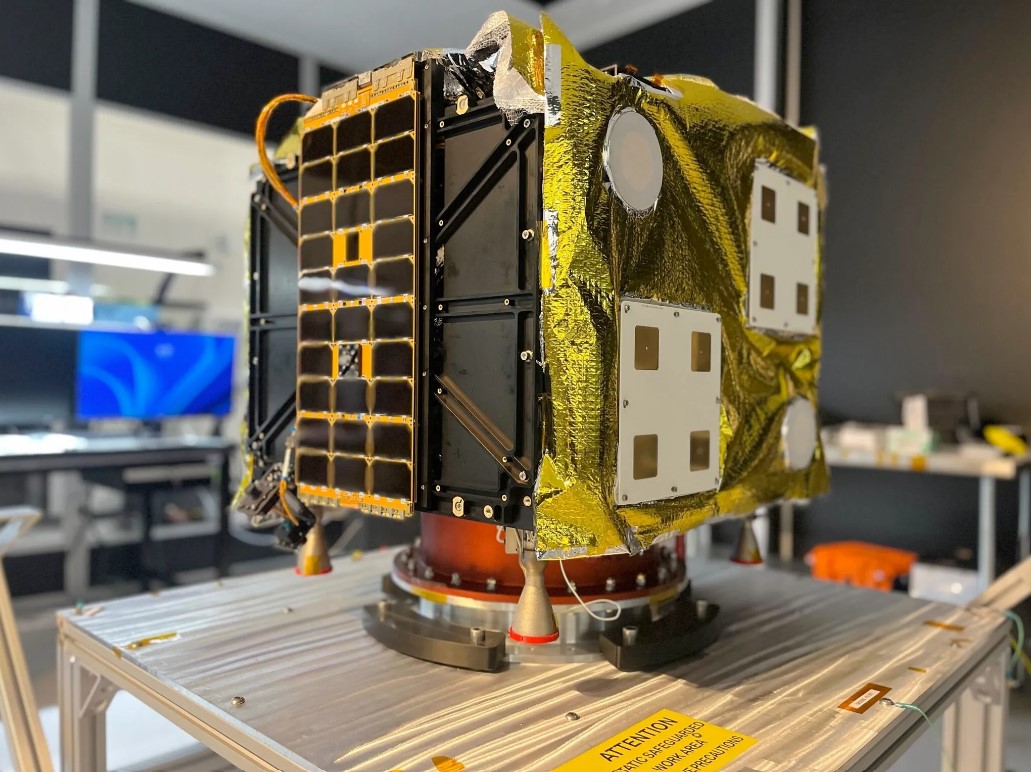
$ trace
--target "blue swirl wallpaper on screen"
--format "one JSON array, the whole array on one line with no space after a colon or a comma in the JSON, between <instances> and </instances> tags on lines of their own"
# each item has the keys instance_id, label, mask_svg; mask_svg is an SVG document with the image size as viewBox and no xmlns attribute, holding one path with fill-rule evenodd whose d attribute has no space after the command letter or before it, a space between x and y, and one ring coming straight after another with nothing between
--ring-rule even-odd
<instances>
[{"instance_id":1,"label":"blue swirl wallpaper on screen","mask_svg":"<svg viewBox=\"0 0 1031 772\"><path fill-rule=\"evenodd\" d=\"M76 385L76 414L80 420L108 418L132 418L145 420L188 415L227 415L231 406L233 361L235 340L233 336L182 332L120 332L85 330L79 334Z\"/></svg>"}]
</instances>

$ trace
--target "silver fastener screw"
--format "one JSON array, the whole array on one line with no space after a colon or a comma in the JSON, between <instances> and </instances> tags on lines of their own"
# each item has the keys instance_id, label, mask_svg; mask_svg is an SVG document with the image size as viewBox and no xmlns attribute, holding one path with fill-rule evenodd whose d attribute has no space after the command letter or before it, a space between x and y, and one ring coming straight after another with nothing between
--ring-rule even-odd
<instances>
[{"instance_id":1,"label":"silver fastener screw","mask_svg":"<svg viewBox=\"0 0 1031 772\"><path fill-rule=\"evenodd\" d=\"M496 579L492 578L488 578L486 581L486 589L490 592L494 592L496 588Z\"/></svg>"},{"instance_id":2,"label":"silver fastener screw","mask_svg":"<svg viewBox=\"0 0 1031 772\"><path fill-rule=\"evenodd\" d=\"M527 480L527 476L526 472L522 471L521 471L518 476L519 480L521 481L525 481Z\"/></svg>"},{"instance_id":3,"label":"silver fastener screw","mask_svg":"<svg viewBox=\"0 0 1031 772\"><path fill-rule=\"evenodd\" d=\"M647 581L646 575L643 573L638 573L635 580L636 585L638 588L642 588L646 585Z\"/></svg>"},{"instance_id":4,"label":"silver fastener screw","mask_svg":"<svg viewBox=\"0 0 1031 772\"><path fill-rule=\"evenodd\" d=\"M503 302L505 306L509 306L511 303L510 299L509 298L505 298Z\"/></svg>"},{"instance_id":5,"label":"silver fastener screw","mask_svg":"<svg viewBox=\"0 0 1031 772\"><path fill-rule=\"evenodd\" d=\"M483 509L483 514L485 518L490 519L494 518L494 508L490 505L485 505Z\"/></svg>"},{"instance_id":6,"label":"silver fastener screw","mask_svg":"<svg viewBox=\"0 0 1031 772\"><path fill-rule=\"evenodd\" d=\"M438 125L439 125L440 128L442 128L445 126L445 122L444 121L440 121Z\"/></svg>"},{"instance_id":7,"label":"silver fastener screw","mask_svg":"<svg viewBox=\"0 0 1031 772\"><path fill-rule=\"evenodd\" d=\"M501 458L501 462L504 463L508 463L509 460L507 456L502 456Z\"/></svg>"},{"instance_id":8,"label":"silver fastener screw","mask_svg":"<svg viewBox=\"0 0 1031 772\"><path fill-rule=\"evenodd\" d=\"M533 355L530 350L523 350L520 355L520 359L525 362L531 361Z\"/></svg>"},{"instance_id":9,"label":"silver fastener screw","mask_svg":"<svg viewBox=\"0 0 1031 772\"><path fill-rule=\"evenodd\" d=\"M444 221L445 220L441 219L437 221L439 226L443 226L444 225Z\"/></svg>"},{"instance_id":10,"label":"silver fastener screw","mask_svg":"<svg viewBox=\"0 0 1031 772\"><path fill-rule=\"evenodd\" d=\"M506 502L508 501L508 497L507 494L502 494L501 496L501 500L502 502Z\"/></svg>"},{"instance_id":11,"label":"silver fastener screw","mask_svg":"<svg viewBox=\"0 0 1031 772\"><path fill-rule=\"evenodd\" d=\"M534 231L531 229L524 229L521 235L524 240L532 240L534 236Z\"/></svg>"},{"instance_id":12,"label":"silver fastener screw","mask_svg":"<svg viewBox=\"0 0 1031 772\"><path fill-rule=\"evenodd\" d=\"M443 394L443 390L442 388L438 388L437 387L436 392L438 395L442 395Z\"/></svg>"},{"instance_id":13,"label":"silver fastener screw","mask_svg":"<svg viewBox=\"0 0 1031 772\"><path fill-rule=\"evenodd\" d=\"M636 644L638 633L638 626L624 626L622 629L623 645L630 646Z\"/></svg>"},{"instance_id":14,"label":"silver fastener screw","mask_svg":"<svg viewBox=\"0 0 1031 772\"><path fill-rule=\"evenodd\" d=\"M511 139L507 139L506 142L506 146L511 146L512 142L512 140Z\"/></svg>"},{"instance_id":15,"label":"silver fastener screw","mask_svg":"<svg viewBox=\"0 0 1031 772\"><path fill-rule=\"evenodd\" d=\"M241 706L245 704L245 698L241 696L234 696L231 701L231 705L237 707Z\"/></svg>"},{"instance_id":16,"label":"silver fastener screw","mask_svg":"<svg viewBox=\"0 0 1031 772\"><path fill-rule=\"evenodd\" d=\"M440 492L442 489L440 485L435 485L435 490L436 492Z\"/></svg>"},{"instance_id":17,"label":"silver fastener screw","mask_svg":"<svg viewBox=\"0 0 1031 772\"><path fill-rule=\"evenodd\" d=\"M605 581L605 590L608 592L614 592L616 585L616 580L612 577L608 577Z\"/></svg>"},{"instance_id":18,"label":"silver fastener screw","mask_svg":"<svg viewBox=\"0 0 1031 772\"><path fill-rule=\"evenodd\" d=\"M525 128L529 128L531 123L529 119L524 119L523 123L523 127Z\"/></svg>"},{"instance_id":19,"label":"silver fastener screw","mask_svg":"<svg viewBox=\"0 0 1031 772\"><path fill-rule=\"evenodd\" d=\"M532 505L532 500L530 496L524 496L522 501L523 505L524 506L528 507Z\"/></svg>"}]
</instances>

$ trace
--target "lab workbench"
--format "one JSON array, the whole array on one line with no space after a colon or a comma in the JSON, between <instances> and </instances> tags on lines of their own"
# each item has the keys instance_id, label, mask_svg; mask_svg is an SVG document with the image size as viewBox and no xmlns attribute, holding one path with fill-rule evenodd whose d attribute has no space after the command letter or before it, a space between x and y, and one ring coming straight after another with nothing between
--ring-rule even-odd
<instances>
[{"instance_id":1,"label":"lab workbench","mask_svg":"<svg viewBox=\"0 0 1031 772\"><path fill-rule=\"evenodd\" d=\"M100 478L123 489L140 492L144 497L143 517L138 529L133 530L131 539L140 543L142 556L146 560L155 541L192 536L210 536L213 544L214 563L220 575L227 574L230 560L228 523L230 459L238 452L238 445L220 438L203 436L85 435L51 432L40 432L22 435L0 434L0 476L46 475L58 472L77 472L85 479ZM90 530L100 530L83 507L74 506L61 517L60 525L37 528L15 547L11 554L64 552L64 590L70 597L83 597L91 582ZM212 491L217 513L213 520L167 525L156 522L152 495L177 483L188 482L199 478L206 479ZM145 564L141 569L144 583L159 573Z\"/></svg>"},{"instance_id":2,"label":"lab workbench","mask_svg":"<svg viewBox=\"0 0 1031 772\"><path fill-rule=\"evenodd\" d=\"M1007 621L998 613L916 601L905 596L821 583L793 574L698 560L689 565L695 596L720 604L725 627L720 638L701 656L646 673L619 672L605 661L557 665L513 665L498 673L468 672L410 659L381 646L363 632L361 605L377 601L394 551L338 560L332 574L308 578L281 571L141 595L58 616L63 769L69 772L105 770L104 711L115 689L127 690L234 765L245 770L552 770L662 711L672 711L757 740L741 757L707 770L886 769L927 742L913 744L928 726L918 713L889 704L883 698L919 706L941 730L946 752L955 769L1001 772L1006 693Z\"/></svg>"},{"instance_id":3,"label":"lab workbench","mask_svg":"<svg viewBox=\"0 0 1031 772\"><path fill-rule=\"evenodd\" d=\"M833 427L824 432L824 450L827 463L831 466L945 476L975 478L979 480L978 511L978 540L977 561L978 583L981 591L987 588L995 578L997 543L997 480L1018 480L1018 515L1017 542L1018 562L1031 556L1031 455L1015 456L982 457L966 455L957 448L949 447L923 454L902 454L856 450L840 446L835 441L835 431Z\"/></svg>"}]
</instances>

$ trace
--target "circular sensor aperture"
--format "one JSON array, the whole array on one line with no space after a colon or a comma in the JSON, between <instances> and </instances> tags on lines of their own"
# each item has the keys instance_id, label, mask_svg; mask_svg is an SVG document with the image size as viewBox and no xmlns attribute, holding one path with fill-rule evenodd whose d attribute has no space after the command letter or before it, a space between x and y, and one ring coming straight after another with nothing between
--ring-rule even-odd
<instances>
[{"instance_id":1,"label":"circular sensor aperture","mask_svg":"<svg viewBox=\"0 0 1031 772\"><path fill-rule=\"evenodd\" d=\"M629 210L640 213L654 209L662 186L663 162L660 145L654 128L644 116L632 109L627 108L616 113L609 121L603 152L604 169L615 193Z\"/></svg>"},{"instance_id":2,"label":"circular sensor aperture","mask_svg":"<svg viewBox=\"0 0 1031 772\"><path fill-rule=\"evenodd\" d=\"M817 445L817 420L815 410L811 402L805 398L797 397L790 402L785 412L781 429L786 464L790 470L802 470L810 465Z\"/></svg>"}]
</instances>

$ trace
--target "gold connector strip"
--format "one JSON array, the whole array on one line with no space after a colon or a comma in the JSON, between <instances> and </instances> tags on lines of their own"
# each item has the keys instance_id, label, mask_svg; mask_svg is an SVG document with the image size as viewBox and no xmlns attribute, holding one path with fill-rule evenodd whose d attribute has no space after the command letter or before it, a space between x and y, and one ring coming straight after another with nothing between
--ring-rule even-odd
<instances>
[{"instance_id":1,"label":"gold connector strip","mask_svg":"<svg viewBox=\"0 0 1031 772\"><path fill-rule=\"evenodd\" d=\"M339 421L363 422L370 425L375 424L413 425L413 418L409 416L399 416L393 415L337 413L317 411L298 411L297 415L299 419L320 420L332 423Z\"/></svg>"}]
</instances>

